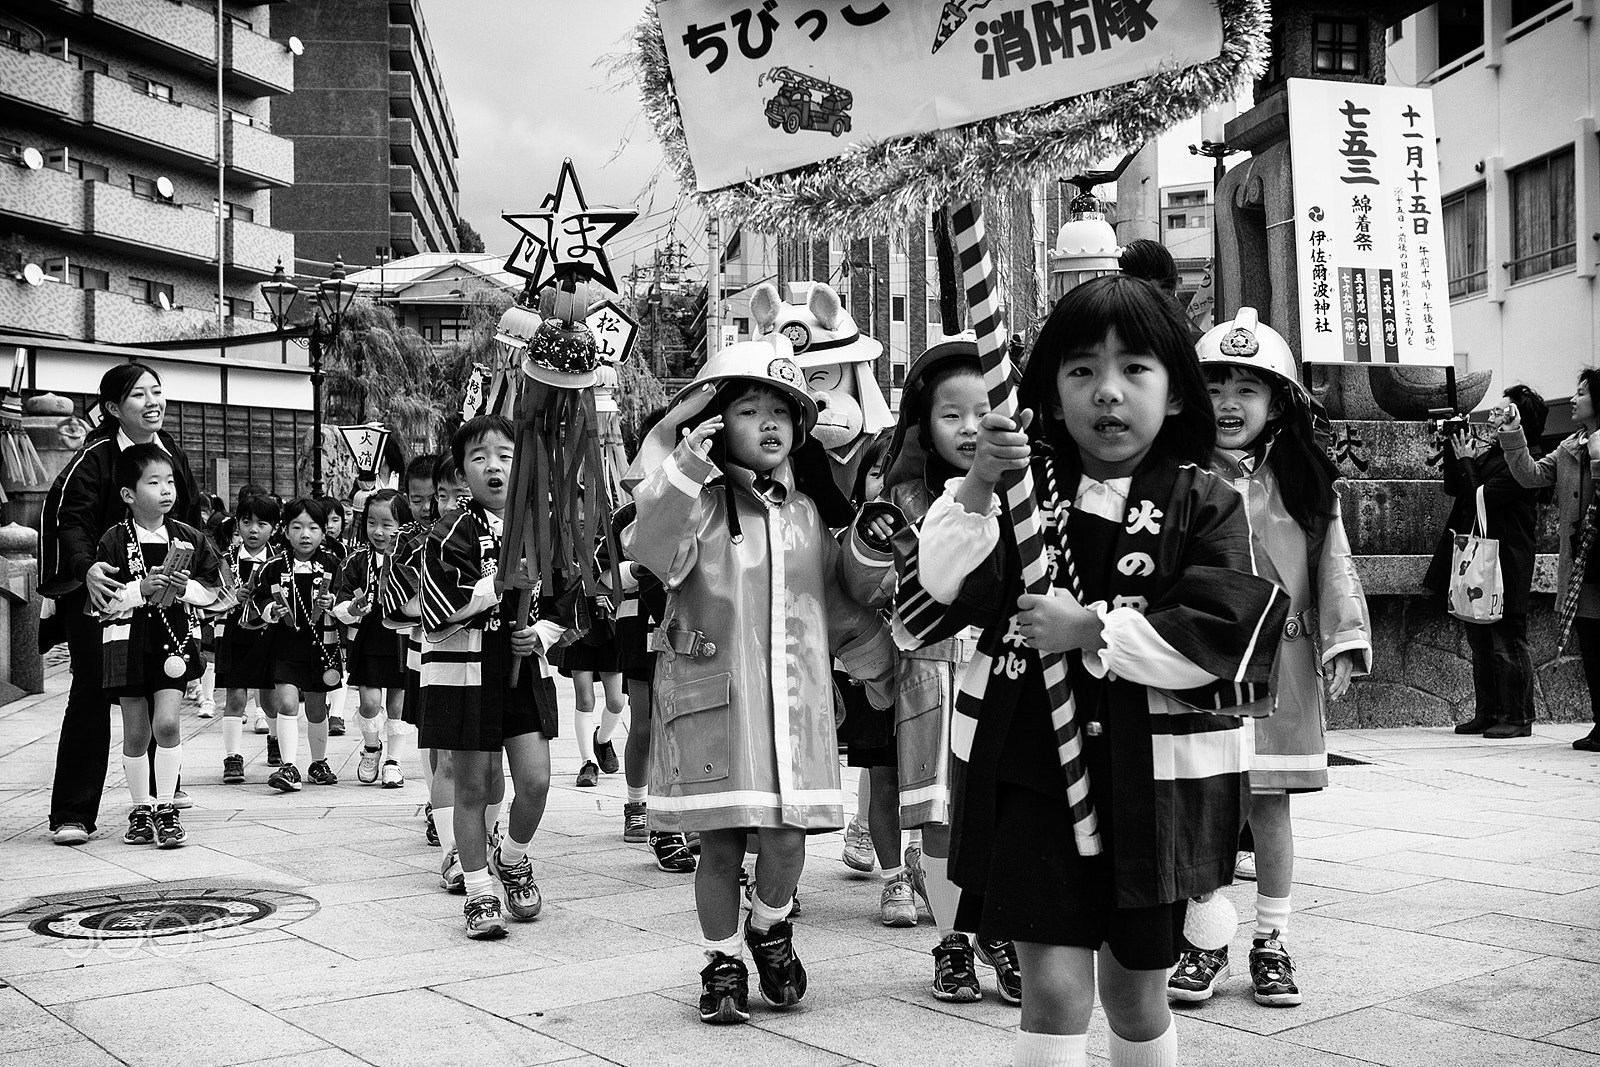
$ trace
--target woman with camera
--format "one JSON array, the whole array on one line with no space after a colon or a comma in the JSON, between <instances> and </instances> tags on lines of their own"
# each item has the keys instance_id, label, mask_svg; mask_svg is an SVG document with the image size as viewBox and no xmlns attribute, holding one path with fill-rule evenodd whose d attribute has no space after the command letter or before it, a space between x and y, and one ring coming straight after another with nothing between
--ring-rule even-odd
<instances>
[{"instance_id":1,"label":"woman with camera","mask_svg":"<svg viewBox=\"0 0 1600 1067\"><path fill-rule=\"evenodd\" d=\"M1529 453L1522 421L1510 417L1501 426L1500 443L1512 473L1523 487L1554 486L1558 509L1558 555L1557 610L1575 585L1578 593L1575 618L1572 623L1589 693L1594 729L1573 743L1575 750L1600 752L1600 546L1600 537L1583 533L1597 522L1593 500L1596 477L1600 477L1600 421L1597 404L1600 399L1600 368L1581 369L1571 402L1573 420L1579 429L1537 461ZM1536 439L1538 428L1529 426L1525 432Z\"/></svg>"},{"instance_id":2,"label":"woman with camera","mask_svg":"<svg viewBox=\"0 0 1600 1067\"><path fill-rule=\"evenodd\" d=\"M1538 489L1526 487L1514 474L1504 446L1505 435L1485 448L1477 444L1464 418L1442 426L1451 459L1444 464L1444 490L1456 500L1423 583L1441 594L1448 591L1454 535L1472 530L1477 514L1477 489L1483 487L1487 520L1486 536L1499 541L1499 562L1504 589L1502 618L1492 623L1466 623L1466 635L1472 658L1475 699L1474 718L1455 727L1457 734L1477 734L1496 739L1530 736L1535 714L1532 660L1527 639L1527 617L1534 564ZM1490 428L1527 427L1536 441L1542 433L1549 409L1539 394L1523 384L1504 390L1505 400L1490 412Z\"/></svg>"}]
</instances>

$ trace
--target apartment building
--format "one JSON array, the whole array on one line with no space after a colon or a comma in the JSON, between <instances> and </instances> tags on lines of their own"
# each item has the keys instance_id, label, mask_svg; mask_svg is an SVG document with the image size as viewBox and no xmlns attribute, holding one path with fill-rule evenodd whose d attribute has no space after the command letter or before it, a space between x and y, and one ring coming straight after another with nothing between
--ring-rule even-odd
<instances>
[{"instance_id":1,"label":"apartment building","mask_svg":"<svg viewBox=\"0 0 1600 1067\"><path fill-rule=\"evenodd\" d=\"M223 2L221 9L173 0L10 0L0 8L0 325L11 331L115 343L137 343L182 335L271 329L259 319L258 283L270 276L277 261L294 262L295 238L274 218L274 194L295 182L295 146L273 127L273 106L295 88L295 56L268 32L281 4Z\"/></svg>"}]
</instances>

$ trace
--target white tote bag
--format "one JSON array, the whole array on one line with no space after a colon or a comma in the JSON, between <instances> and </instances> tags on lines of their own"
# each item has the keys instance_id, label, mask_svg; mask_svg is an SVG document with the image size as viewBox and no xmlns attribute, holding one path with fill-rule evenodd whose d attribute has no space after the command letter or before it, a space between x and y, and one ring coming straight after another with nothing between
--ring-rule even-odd
<instances>
[{"instance_id":1,"label":"white tote bag","mask_svg":"<svg viewBox=\"0 0 1600 1067\"><path fill-rule=\"evenodd\" d=\"M1476 492L1476 517L1471 532L1455 533L1453 545L1451 578L1448 591L1448 610L1454 616L1468 623L1489 624L1501 620L1504 608L1502 576L1500 570L1498 540L1486 537L1486 510L1484 490L1481 485Z\"/></svg>"}]
</instances>

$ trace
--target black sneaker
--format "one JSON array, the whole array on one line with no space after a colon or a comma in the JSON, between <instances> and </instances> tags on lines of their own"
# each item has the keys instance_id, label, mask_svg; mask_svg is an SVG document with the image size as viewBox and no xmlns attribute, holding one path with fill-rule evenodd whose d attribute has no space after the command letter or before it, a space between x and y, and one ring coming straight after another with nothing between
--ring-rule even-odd
<instances>
[{"instance_id":1,"label":"black sneaker","mask_svg":"<svg viewBox=\"0 0 1600 1067\"><path fill-rule=\"evenodd\" d=\"M505 936L507 932L506 924L501 912L500 900L493 894L470 897L464 905L465 928L469 938L484 940L497 939Z\"/></svg>"},{"instance_id":2,"label":"black sneaker","mask_svg":"<svg viewBox=\"0 0 1600 1067\"><path fill-rule=\"evenodd\" d=\"M613 743L609 741L601 742L598 738L598 731L596 728L593 741L595 754L601 771L606 774L617 774L620 768L620 762Z\"/></svg>"},{"instance_id":3,"label":"black sneaker","mask_svg":"<svg viewBox=\"0 0 1600 1067\"><path fill-rule=\"evenodd\" d=\"M277 737L269 736L267 739L267 750L266 761L268 766L278 766L282 765L279 743Z\"/></svg>"},{"instance_id":4,"label":"black sneaker","mask_svg":"<svg viewBox=\"0 0 1600 1067\"><path fill-rule=\"evenodd\" d=\"M700 1018L704 1023L716 1025L748 1022L750 1015L748 1004L748 971L743 960L721 953L712 953L707 965L700 973L702 981L702 994L699 1005Z\"/></svg>"},{"instance_id":5,"label":"black sneaker","mask_svg":"<svg viewBox=\"0 0 1600 1067\"><path fill-rule=\"evenodd\" d=\"M187 834L181 823L177 807L169 804L163 804L156 807L153 819L156 841L159 848L166 849L182 847L187 842Z\"/></svg>"},{"instance_id":6,"label":"black sneaker","mask_svg":"<svg viewBox=\"0 0 1600 1067\"><path fill-rule=\"evenodd\" d=\"M138 805L131 809L128 820L128 828L122 838L123 843L131 845L149 845L155 842L155 833L152 808L147 805Z\"/></svg>"},{"instance_id":7,"label":"black sneaker","mask_svg":"<svg viewBox=\"0 0 1600 1067\"><path fill-rule=\"evenodd\" d=\"M1215 950L1189 949L1183 952L1167 983L1167 994L1170 1001L1185 1003L1201 1003L1213 997L1217 983L1229 975L1228 947Z\"/></svg>"},{"instance_id":8,"label":"black sneaker","mask_svg":"<svg viewBox=\"0 0 1600 1067\"><path fill-rule=\"evenodd\" d=\"M1255 1002L1267 1006L1299 1006L1303 1000L1294 979L1292 960L1279 939L1275 929L1273 938L1254 938L1249 963Z\"/></svg>"},{"instance_id":9,"label":"black sneaker","mask_svg":"<svg viewBox=\"0 0 1600 1067\"><path fill-rule=\"evenodd\" d=\"M624 826L622 838L626 843L643 843L648 841L650 837L646 802L624 802Z\"/></svg>"},{"instance_id":10,"label":"black sneaker","mask_svg":"<svg viewBox=\"0 0 1600 1067\"><path fill-rule=\"evenodd\" d=\"M345 722L343 717L330 715L327 720L328 730L329 736L344 736L346 732Z\"/></svg>"},{"instance_id":11,"label":"black sneaker","mask_svg":"<svg viewBox=\"0 0 1600 1067\"><path fill-rule=\"evenodd\" d=\"M596 787L598 783L599 771L597 764L592 761L586 761L582 765L576 779L576 786L582 788L589 788Z\"/></svg>"},{"instance_id":12,"label":"black sneaker","mask_svg":"<svg viewBox=\"0 0 1600 1067\"><path fill-rule=\"evenodd\" d=\"M425 838L429 846L440 847L440 839L435 825L432 804L428 803L425 810Z\"/></svg>"},{"instance_id":13,"label":"black sneaker","mask_svg":"<svg viewBox=\"0 0 1600 1067\"><path fill-rule=\"evenodd\" d=\"M977 953L983 962L995 970L998 990L1003 1000L1011 1004L1020 1004L1022 999L1022 976L1014 942L1006 940L989 940L980 937L977 941Z\"/></svg>"},{"instance_id":14,"label":"black sneaker","mask_svg":"<svg viewBox=\"0 0 1600 1067\"><path fill-rule=\"evenodd\" d=\"M981 990L975 968L973 948L964 934L950 933L931 951L934 958L935 970L931 990L936 999L944 1001L970 1003L981 999Z\"/></svg>"},{"instance_id":15,"label":"black sneaker","mask_svg":"<svg viewBox=\"0 0 1600 1067\"><path fill-rule=\"evenodd\" d=\"M292 764L283 764L267 780L268 785L283 792L300 791L302 787L301 777L296 767Z\"/></svg>"},{"instance_id":16,"label":"black sneaker","mask_svg":"<svg viewBox=\"0 0 1600 1067\"><path fill-rule=\"evenodd\" d=\"M792 924L788 921L779 921L765 934L757 934L746 921L745 939L757 968L761 996L774 1008L785 1009L795 1006L804 996L807 986L807 979L804 967L794 952Z\"/></svg>"},{"instance_id":17,"label":"black sneaker","mask_svg":"<svg viewBox=\"0 0 1600 1067\"><path fill-rule=\"evenodd\" d=\"M241 754L234 754L225 756L222 776L224 783L229 784L241 783L245 780L244 761Z\"/></svg>"},{"instance_id":18,"label":"black sneaker","mask_svg":"<svg viewBox=\"0 0 1600 1067\"><path fill-rule=\"evenodd\" d=\"M676 832L649 832L649 842L654 852L658 869L666 873L681 874L691 874L696 872L697 862L684 840L684 835Z\"/></svg>"},{"instance_id":19,"label":"black sneaker","mask_svg":"<svg viewBox=\"0 0 1600 1067\"><path fill-rule=\"evenodd\" d=\"M311 783L321 785L332 785L337 784L338 778L325 759L313 761L309 766L306 777Z\"/></svg>"},{"instance_id":20,"label":"black sneaker","mask_svg":"<svg viewBox=\"0 0 1600 1067\"><path fill-rule=\"evenodd\" d=\"M1600 752L1600 724L1597 724L1590 733L1573 741L1571 747L1575 750L1581 751Z\"/></svg>"}]
</instances>

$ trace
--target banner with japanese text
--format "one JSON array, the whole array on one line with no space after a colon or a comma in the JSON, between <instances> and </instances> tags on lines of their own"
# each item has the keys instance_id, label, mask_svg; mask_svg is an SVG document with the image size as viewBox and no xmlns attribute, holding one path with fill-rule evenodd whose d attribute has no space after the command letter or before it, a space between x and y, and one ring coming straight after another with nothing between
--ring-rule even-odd
<instances>
[{"instance_id":1,"label":"banner with japanese text","mask_svg":"<svg viewBox=\"0 0 1600 1067\"><path fill-rule=\"evenodd\" d=\"M664 0L658 7L687 144L700 190L707 191L842 155L856 145L954 127L1217 58L1224 38L1216 6L1195 0L812 0Z\"/></svg>"},{"instance_id":2,"label":"banner with japanese text","mask_svg":"<svg viewBox=\"0 0 1600 1067\"><path fill-rule=\"evenodd\" d=\"M1291 78L1288 84L1302 360L1319 363L1380 363L1447 366L1454 362L1431 89Z\"/></svg>"}]
</instances>

